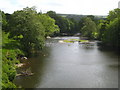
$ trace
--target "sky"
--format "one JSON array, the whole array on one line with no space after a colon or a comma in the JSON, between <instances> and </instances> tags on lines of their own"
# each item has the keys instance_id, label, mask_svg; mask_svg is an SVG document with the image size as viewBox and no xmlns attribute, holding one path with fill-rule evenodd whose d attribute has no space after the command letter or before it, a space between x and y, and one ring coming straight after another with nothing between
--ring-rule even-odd
<instances>
[{"instance_id":1,"label":"sky","mask_svg":"<svg viewBox=\"0 0 120 90\"><path fill-rule=\"evenodd\" d=\"M42 11L43 13L47 13L46 12L51 10L57 12L55 13L68 14L75 14L82 15L80 14L85 15L108 15L109 11L114 9L117 8L118 8L118 3L120 0L0 0L0 9L6 13L8 13L12 14L14 11L21 10L26 7L30 7L35 6L38 12Z\"/></svg>"}]
</instances>

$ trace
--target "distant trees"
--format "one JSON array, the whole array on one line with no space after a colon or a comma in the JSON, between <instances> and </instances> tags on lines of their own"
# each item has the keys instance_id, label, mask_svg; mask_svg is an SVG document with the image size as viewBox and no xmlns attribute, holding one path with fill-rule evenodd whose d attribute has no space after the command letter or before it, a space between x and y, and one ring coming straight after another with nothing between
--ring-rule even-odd
<instances>
[{"instance_id":1,"label":"distant trees","mask_svg":"<svg viewBox=\"0 0 120 90\"><path fill-rule=\"evenodd\" d=\"M79 27L77 28L80 33L81 33L82 28L84 25L84 19L86 18L81 18L81 21L80 19L77 25Z\"/></svg>"},{"instance_id":2,"label":"distant trees","mask_svg":"<svg viewBox=\"0 0 120 90\"><path fill-rule=\"evenodd\" d=\"M91 18L87 17L85 19L84 17L83 27L81 29L82 36L89 37L91 39L93 39L97 38L97 33L98 35L97 31L97 27L94 21L91 20Z\"/></svg>"},{"instance_id":3,"label":"distant trees","mask_svg":"<svg viewBox=\"0 0 120 90\"><path fill-rule=\"evenodd\" d=\"M55 24L59 26L60 30L60 33L75 33L76 32L75 25L76 22L71 19L70 19L57 15L56 12L52 11L48 11L47 13L51 18L55 19Z\"/></svg>"},{"instance_id":4,"label":"distant trees","mask_svg":"<svg viewBox=\"0 0 120 90\"><path fill-rule=\"evenodd\" d=\"M51 17L46 14L39 14L39 19L43 26L44 26L45 30L45 37L50 35L54 34L55 31L56 33L59 32L59 28L56 24L55 26L55 20L51 18Z\"/></svg>"}]
</instances>

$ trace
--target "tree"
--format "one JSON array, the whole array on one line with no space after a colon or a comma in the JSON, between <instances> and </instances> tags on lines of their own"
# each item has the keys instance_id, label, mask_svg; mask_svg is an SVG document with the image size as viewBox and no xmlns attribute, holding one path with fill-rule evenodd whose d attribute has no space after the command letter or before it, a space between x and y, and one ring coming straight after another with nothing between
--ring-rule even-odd
<instances>
[{"instance_id":1,"label":"tree","mask_svg":"<svg viewBox=\"0 0 120 90\"><path fill-rule=\"evenodd\" d=\"M120 47L120 26L119 28L120 22L120 16L119 18L115 18L112 22L109 22L111 23L107 25L105 34L104 35L102 41L105 43L110 45L114 47Z\"/></svg>"},{"instance_id":2,"label":"tree","mask_svg":"<svg viewBox=\"0 0 120 90\"><path fill-rule=\"evenodd\" d=\"M45 33L44 28L40 21L39 17L35 9L36 8L27 8L29 7L22 9L24 10L16 11L14 12L11 17L10 26L11 26L10 31L10 37L18 40L22 43L20 44L23 45L23 50L27 52L28 53L30 53L32 49L33 49L37 50L42 48L44 44L44 37Z\"/></svg>"},{"instance_id":3,"label":"tree","mask_svg":"<svg viewBox=\"0 0 120 90\"><path fill-rule=\"evenodd\" d=\"M99 27L99 36L104 44L105 45L119 48L120 46L120 26L119 28L120 24L120 9L116 8L118 9L115 9L109 12L109 14L107 18L107 20L102 20L104 21L100 22Z\"/></svg>"},{"instance_id":4,"label":"tree","mask_svg":"<svg viewBox=\"0 0 120 90\"><path fill-rule=\"evenodd\" d=\"M60 33L70 33L74 32L75 28L74 30L75 26L74 28L75 24L75 23L71 20L67 18L57 15L56 12L52 11L48 11L47 14L52 18L55 20L55 24L59 26L60 30Z\"/></svg>"},{"instance_id":5,"label":"tree","mask_svg":"<svg viewBox=\"0 0 120 90\"><path fill-rule=\"evenodd\" d=\"M83 26L81 31L82 35L90 38L91 39L97 38L97 33L98 35L97 31L97 28L95 22L94 24L94 20L93 22L89 17L86 17L84 21L84 26Z\"/></svg>"},{"instance_id":6,"label":"tree","mask_svg":"<svg viewBox=\"0 0 120 90\"><path fill-rule=\"evenodd\" d=\"M59 28L56 24L55 26L55 20L50 17L46 14L39 14L39 18L41 19L39 19L43 26L44 26L45 30L45 36L47 36L51 35L55 32L59 32Z\"/></svg>"},{"instance_id":7,"label":"tree","mask_svg":"<svg viewBox=\"0 0 120 90\"><path fill-rule=\"evenodd\" d=\"M83 26L84 26L84 22L85 18L81 18L79 22L78 23L78 27L80 34Z\"/></svg>"},{"instance_id":8,"label":"tree","mask_svg":"<svg viewBox=\"0 0 120 90\"><path fill-rule=\"evenodd\" d=\"M106 30L106 27L108 23L106 20L100 20L98 26L97 25L98 29L98 39L101 40L103 39L104 34Z\"/></svg>"},{"instance_id":9,"label":"tree","mask_svg":"<svg viewBox=\"0 0 120 90\"><path fill-rule=\"evenodd\" d=\"M120 15L120 9L118 8L115 9L110 11L109 12L109 16L108 14L107 20L112 21L116 18L118 18Z\"/></svg>"},{"instance_id":10,"label":"tree","mask_svg":"<svg viewBox=\"0 0 120 90\"><path fill-rule=\"evenodd\" d=\"M95 21L95 16L91 15L86 16L88 17L93 21Z\"/></svg>"}]
</instances>

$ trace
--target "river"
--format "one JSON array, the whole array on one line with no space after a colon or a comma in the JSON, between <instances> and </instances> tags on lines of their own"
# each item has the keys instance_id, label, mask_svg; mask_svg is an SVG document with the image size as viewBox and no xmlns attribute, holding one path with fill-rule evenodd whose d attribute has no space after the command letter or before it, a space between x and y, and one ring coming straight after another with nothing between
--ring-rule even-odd
<instances>
[{"instance_id":1,"label":"river","mask_svg":"<svg viewBox=\"0 0 120 90\"><path fill-rule=\"evenodd\" d=\"M56 38L47 39L45 48L39 55L28 59L29 65L29 66L34 74L35 75L29 76L20 76L16 77L14 82L18 85L19 85L25 88L118 88L118 57L114 52L110 50L105 50L98 47L100 46L97 46L96 42L91 46L84 45L77 42L73 43L61 43L57 42L60 40L67 39L77 39L80 37L54 37Z\"/></svg>"}]
</instances>

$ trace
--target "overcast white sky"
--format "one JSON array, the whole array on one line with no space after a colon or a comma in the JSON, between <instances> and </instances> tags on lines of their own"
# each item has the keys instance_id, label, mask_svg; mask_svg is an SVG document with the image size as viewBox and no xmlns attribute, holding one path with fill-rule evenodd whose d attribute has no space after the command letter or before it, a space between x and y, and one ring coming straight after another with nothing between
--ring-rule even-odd
<instances>
[{"instance_id":1,"label":"overcast white sky","mask_svg":"<svg viewBox=\"0 0 120 90\"><path fill-rule=\"evenodd\" d=\"M108 14L110 10L112 10L116 8L118 8L118 3L120 0L0 0L0 9L6 13L12 13L17 10L20 10L28 6L29 7L35 6L37 7L37 11L41 11L40 10L43 12L46 12L50 10L56 11L56 13L71 14L75 14L92 15L106 15Z\"/></svg>"}]
</instances>

